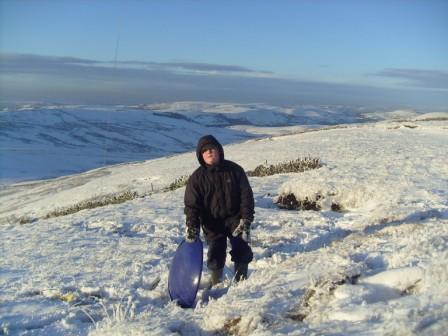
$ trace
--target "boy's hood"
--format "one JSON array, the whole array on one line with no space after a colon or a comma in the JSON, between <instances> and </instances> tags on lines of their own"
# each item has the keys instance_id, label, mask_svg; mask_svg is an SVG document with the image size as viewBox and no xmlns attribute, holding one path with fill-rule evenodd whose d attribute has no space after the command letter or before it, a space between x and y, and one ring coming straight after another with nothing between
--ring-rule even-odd
<instances>
[{"instance_id":1,"label":"boy's hood","mask_svg":"<svg viewBox=\"0 0 448 336\"><path fill-rule=\"evenodd\" d=\"M210 135L208 135L201 137L198 141L196 152L197 158L199 162L202 166L206 166L206 164L203 159L202 156L202 148L207 145L211 145L217 148L219 152L220 162L220 163L224 161L224 151L222 146L219 142L214 136Z\"/></svg>"}]
</instances>

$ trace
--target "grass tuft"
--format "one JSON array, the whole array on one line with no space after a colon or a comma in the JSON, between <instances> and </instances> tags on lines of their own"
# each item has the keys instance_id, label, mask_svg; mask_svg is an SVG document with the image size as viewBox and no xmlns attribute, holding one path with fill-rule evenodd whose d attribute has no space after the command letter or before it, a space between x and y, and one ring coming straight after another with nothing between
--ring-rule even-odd
<instances>
[{"instance_id":1,"label":"grass tuft","mask_svg":"<svg viewBox=\"0 0 448 336\"><path fill-rule=\"evenodd\" d=\"M139 197L138 193L134 191L127 191L118 193L101 197L100 198L83 201L76 204L67 208L57 209L47 214L44 218L46 219L63 216L71 214L87 209L92 209L112 204L119 204Z\"/></svg>"},{"instance_id":2,"label":"grass tuft","mask_svg":"<svg viewBox=\"0 0 448 336\"><path fill-rule=\"evenodd\" d=\"M238 326L241 320L241 316L238 316L238 317L227 320L224 324L221 335L238 335Z\"/></svg>"},{"instance_id":3,"label":"grass tuft","mask_svg":"<svg viewBox=\"0 0 448 336\"><path fill-rule=\"evenodd\" d=\"M333 294L337 287L346 284L356 284L361 274L359 273L353 273L355 274L342 275L344 274L335 275L335 278L331 279L319 279L308 288L301 297L296 307L287 313L286 316L294 321L303 322L311 312L315 303L324 302L326 297Z\"/></svg>"},{"instance_id":4,"label":"grass tuft","mask_svg":"<svg viewBox=\"0 0 448 336\"><path fill-rule=\"evenodd\" d=\"M257 177L271 176L276 174L287 173L302 172L322 167L321 159L310 157L306 157L302 158L299 158L295 160L284 162L279 163L274 165L273 164L269 165L267 164L257 166L253 171L248 171L247 174L248 176Z\"/></svg>"},{"instance_id":5,"label":"grass tuft","mask_svg":"<svg viewBox=\"0 0 448 336\"><path fill-rule=\"evenodd\" d=\"M190 175L183 175L182 176L178 178L168 186L164 188L164 191L173 191L177 189L181 188L187 185Z\"/></svg>"},{"instance_id":6,"label":"grass tuft","mask_svg":"<svg viewBox=\"0 0 448 336\"><path fill-rule=\"evenodd\" d=\"M317 211L321 210L321 206L316 203L321 198L318 194L316 200L309 200L307 197L303 200L297 200L294 194L290 193L292 194L280 195L276 201L277 207L288 210L312 210Z\"/></svg>"},{"instance_id":7,"label":"grass tuft","mask_svg":"<svg viewBox=\"0 0 448 336\"><path fill-rule=\"evenodd\" d=\"M319 202L323 197L319 194L316 195L315 199L310 199L306 197L302 200L298 200L293 193L288 194L283 194L278 197L275 203L279 208L289 210L305 210L320 211L322 208ZM331 210L337 212L343 212L343 207L339 204L333 202L331 205Z\"/></svg>"}]
</instances>

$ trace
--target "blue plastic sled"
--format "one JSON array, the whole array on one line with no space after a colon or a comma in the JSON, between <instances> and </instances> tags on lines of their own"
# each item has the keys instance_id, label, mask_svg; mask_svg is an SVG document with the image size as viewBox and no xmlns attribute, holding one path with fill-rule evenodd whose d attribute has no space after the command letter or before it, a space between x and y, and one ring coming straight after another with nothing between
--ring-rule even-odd
<instances>
[{"instance_id":1,"label":"blue plastic sled","mask_svg":"<svg viewBox=\"0 0 448 336\"><path fill-rule=\"evenodd\" d=\"M198 238L195 242L189 243L183 240L178 247L172 261L169 273L168 288L171 299L177 301L182 308L191 308L194 304L198 290L201 278L203 262L203 242Z\"/></svg>"}]
</instances>

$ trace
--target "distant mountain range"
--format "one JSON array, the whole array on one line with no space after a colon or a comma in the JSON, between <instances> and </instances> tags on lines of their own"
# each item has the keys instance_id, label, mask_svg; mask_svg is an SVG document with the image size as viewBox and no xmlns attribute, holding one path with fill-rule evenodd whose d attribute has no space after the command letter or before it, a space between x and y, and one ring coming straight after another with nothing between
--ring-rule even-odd
<instances>
[{"instance_id":1,"label":"distant mountain range","mask_svg":"<svg viewBox=\"0 0 448 336\"><path fill-rule=\"evenodd\" d=\"M10 183L24 180L49 178L76 173L102 166L124 162L145 160L183 152L195 150L196 142L199 137L206 134L213 134L224 144L242 141L251 138L270 135L266 128L254 133L255 128L278 127L302 125L307 127L375 121L384 118L383 112L343 106L315 106L281 107L262 104L236 104L193 102L177 102L179 103L127 106L86 106L31 104L5 108L0 113L0 183ZM397 116L415 112L396 112Z\"/></svg>"}]
</instances>

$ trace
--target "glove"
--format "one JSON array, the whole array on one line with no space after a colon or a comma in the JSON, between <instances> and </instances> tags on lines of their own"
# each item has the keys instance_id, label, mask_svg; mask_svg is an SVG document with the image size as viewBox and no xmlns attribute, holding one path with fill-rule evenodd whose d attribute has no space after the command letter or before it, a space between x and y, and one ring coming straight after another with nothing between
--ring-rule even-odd
<instances>
[{"instance_id":1,"label":"glove","mask_svg":"<svg viewBox=\"0 0 448 336\"><path fill-rule=\"evenodd\" d=\"M245 242L250 243L250 227L251 223L249 220L245 219L241 219L238 226L235 229L232 233L233 236L236 237L240 235L241 235L241 237Z\"/></svg>"},{"instance_id":2,"label":"glove","mask_svg":"<svg viewBox=\"0 0 448 336\"><path fill-rule=\"evenodd\" d=\"M198 239L199 235L199 228L194 226L187 226L186 230L186 234L185 239L188 243L192 243L196 241Z\"/></svg>"}]
</instances>

